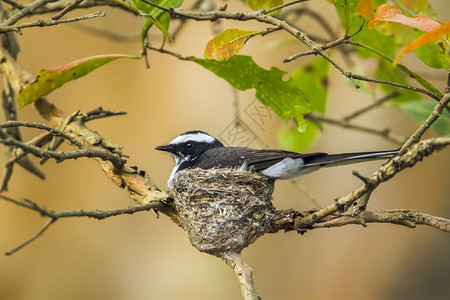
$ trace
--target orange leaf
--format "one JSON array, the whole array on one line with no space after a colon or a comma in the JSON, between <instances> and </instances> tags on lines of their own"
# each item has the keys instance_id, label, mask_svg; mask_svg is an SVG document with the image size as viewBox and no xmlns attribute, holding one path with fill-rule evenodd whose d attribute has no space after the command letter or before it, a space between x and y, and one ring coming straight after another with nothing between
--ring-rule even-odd
<instances>
[{"instance_id":1,"label":"orange leaf","mask_svg":"<svg viewBox=\"0 0 450 300\"><path fill-rule=\"evenodd\" d=\"M396 7L391 5L381 4L375 12L374 19L368 23L368 28L373 29L375 25L382 21L388 21L393 22L400 23L407 26L416 28L424 31L429 32L439 27L440 23L424 15L420 12L416 17L412 18L406 16Z\"/></svg>"},{"instance_id":2,"label":"orange leaf","mask_svg":"<svg viewBox=\"0 0 450 300\"><path fill-rule=\"evenodd\" d=\"M395 65L398 63L401 58L402 57L407 53L412 51L421 46L425 44L441 38L450 33L450 22L447 22L430 32L426 33L411 43L405 46L402 51L398 54L393 63Z\"/></svg>"}]
</instances>

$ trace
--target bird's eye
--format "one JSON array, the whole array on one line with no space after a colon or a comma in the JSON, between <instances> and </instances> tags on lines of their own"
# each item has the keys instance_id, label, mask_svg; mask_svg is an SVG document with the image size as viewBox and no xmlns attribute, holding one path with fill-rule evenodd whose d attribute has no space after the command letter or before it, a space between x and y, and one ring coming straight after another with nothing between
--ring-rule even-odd
<instances>
[{"instance_id":1,"label":"bird's eye","mask_svg":"<svg viewBox=\"0 0 450 300\"><path fill-rule=\"evenodd\" d=\"M187 143L185 146L186 150L187 148L188 150L193 148L193 144L191 143Z\"/></svg>"}]
</instances>

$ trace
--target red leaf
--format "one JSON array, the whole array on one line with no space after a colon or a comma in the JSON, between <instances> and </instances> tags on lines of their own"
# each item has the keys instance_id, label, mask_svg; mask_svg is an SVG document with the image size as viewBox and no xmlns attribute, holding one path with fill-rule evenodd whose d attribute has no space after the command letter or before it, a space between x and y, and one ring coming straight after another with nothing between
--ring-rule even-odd
<instances>
[{"instance_id":1,"label":"red leaf","mask_svg":"<svg viewBox=\"0 0 450 300\"><path fill-rule=\"evenodd\" d=\"M416 17L412 18L406 16L396 7L391 5L381 4L375 12L374 19L368 23L368 28L373 29L375 25L382 21L388 21L393 22L400 23L407 26L416 28L424 31L429 32L437 28L442 24L424 15L420 12Z\"/></svg>"}]
</instances>

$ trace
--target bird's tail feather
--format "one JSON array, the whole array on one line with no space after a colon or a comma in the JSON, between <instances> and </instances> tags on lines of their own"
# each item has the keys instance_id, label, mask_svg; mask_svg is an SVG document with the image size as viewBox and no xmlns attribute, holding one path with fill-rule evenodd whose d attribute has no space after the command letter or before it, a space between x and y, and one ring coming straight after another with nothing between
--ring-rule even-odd
<instances>
[{"instance_id":1,"label":"bird's tail feather","mask_svg":"<svg viewBox=\"0 0 450 300\"><path fill-rule=\"evenodd\" d=\"M318 165L321 167L329 167L350 164L367 161L376 160L389 159L399 152L397 150L392 150L388 151L383 151L361 152L352 153L334 154L329 154L322 156L316 157L304 158L304 166L314 166Z\"/></svg>"}]
</instances>

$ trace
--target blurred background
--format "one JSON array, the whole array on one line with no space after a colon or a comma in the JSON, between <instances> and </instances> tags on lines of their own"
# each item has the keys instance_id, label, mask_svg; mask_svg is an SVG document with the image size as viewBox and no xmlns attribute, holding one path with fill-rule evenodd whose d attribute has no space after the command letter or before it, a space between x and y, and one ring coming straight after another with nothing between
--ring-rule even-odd
<instances>
[{"instance_id":1,"label":"blurred background","mask_svg":"<svg viewBox=\"0 0 450 300\"><path fill-rule=\"evenodd\" d=\"M217 258L200 252L191 246L185 233L163 215L158 219L151 212L115 217L100 221L83 218L60 219L41 237L12 256L2 255L38 232L46 220L33 212L0 200L0 299L241 299L240 287L233 271ZM448 234L423 226L413 229L387 224L371 224L366 228L354 225L340 228L308 231L304 236L291 232L263 236L243 252L244 258L253 269L256 288L264 299L450 299L450 240ZM147 171L156 183L164 187L174 165L171 157L152 149L158 145L165 144L183 131L200 129L227 140L227 130L236 118L233 90L226 82L194 63L152 52L149 56L150 69L146 68L143 60L117 60L53 92L48 98L67 113L92 110L100 106L104 109L126 111L127 115L90 122L88 126L124 147L124 153L130 156L129 163ZM53 68L87 56L112 53L138 54L140 49L139 34L142 19L105 6L107 17L78 24L69 24L52 27L24 29L17 37L21 47L19 62L23 69L36 73L42 67ZM54 210L87 209L113 209L134 205L125 192L109 182L93 159L81 159L57 164L50 159L42 168L48 177L43 181L17 167L6 195L18 199L25 197ZM450 218L449 185L449 153L447 149L434 154L412 169L406 170L378 188L371 198L369 210L405 208ZM301 178L300 182L324 207L362 184L351 172L355 169L368 176L380 166L380 162L363 164L323 170ZM287 34L280 32L250 40L240 53L254 56L255 62L267 69L274 65L286 71L295 70L311 58L283 64L283 59L305 48L292 40ZM344 152L389 149L398 147L379 137L325 125L315 144L304 151ZM238 93L240 115L252 131L248 146L278 148L277 132L289 126L268 111L264 111L265 118L257 120L250 112L256 105L253 90ZM366 105L373 100L369 94L357 91L335 69L331 69L326 115L339 117ZM205 43L213 37L214 23L189 21L168 49L182 54L202 57ZM379 108L357 119L357 124L390 129L408 137L418 126L397 109ZM316 207L305 193L291 182L277 182L274 203L278 209L294 208L301 211ZM443 70L431 70L407 54L404 63L428 78L443 91L447 73ZM339 24L334 9L328 1L311 1L305 5L326 17L330 24ZM446 0L432 0L442 22L449 22L450 3ZM19 119L39 122L43 121L32 105L19 111ZM221 28L264 29L258 24L221 21ZM130 38L123 40L108 39L105 33L95 34L90 27L122 34ZM241 3L228 2L230 11L244 9ZM280 38L287 39L285 45L274 48L271 42ZM77 16L97 9L73 11L69 16ZM23 130L25 141L37 132ZM311 20L306 19L299 23L306 29ZM187 0L183 7L188 8L192 3ZM159 38L154 38L154 45L159 45Z\"/></svg>"}]
</instances>

